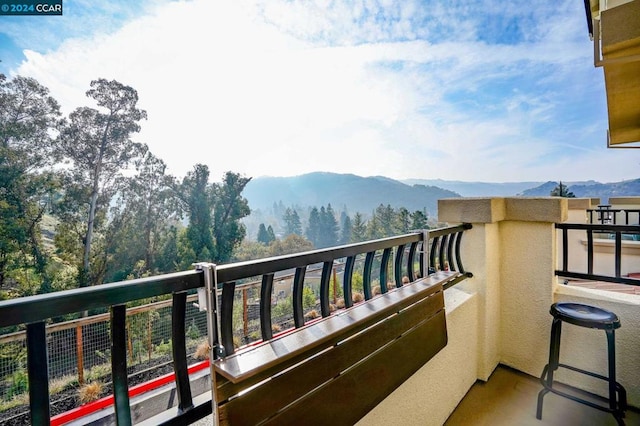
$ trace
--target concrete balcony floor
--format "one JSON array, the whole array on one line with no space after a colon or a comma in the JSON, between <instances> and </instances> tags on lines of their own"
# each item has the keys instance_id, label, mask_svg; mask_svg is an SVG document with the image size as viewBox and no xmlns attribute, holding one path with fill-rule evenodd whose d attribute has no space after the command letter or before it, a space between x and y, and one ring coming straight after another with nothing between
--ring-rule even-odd
<instances>
[{"instance_id":1,"label":"concrete balcony floor","mask_svg":"<svg viewBox=\"0 0 640 426\"><path fill-rule=\"evenodd\" d=\"M486 383L478 381L469 391L446 422L444 426L476 426L485 425L498 426L502 425L537 426L551 425L564 426L578 425L583 426L596 426L617 425L614 417L610 414L550 393L545 396L542 416L542 420L536 420L537 395L542 388L539 379L513 369L499 365ZM640 414L636 409L627 410L625 421L626 425L640 425Z\"/></svg>"}]
</instances>

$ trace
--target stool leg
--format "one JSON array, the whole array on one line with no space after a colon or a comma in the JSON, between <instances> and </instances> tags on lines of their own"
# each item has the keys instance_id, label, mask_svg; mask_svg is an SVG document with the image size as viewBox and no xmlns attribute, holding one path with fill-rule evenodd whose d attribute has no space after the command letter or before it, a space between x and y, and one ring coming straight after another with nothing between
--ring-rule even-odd
<instances>
[{"instance_id":1,"label":"stool leg","mask_svg":"<svg viewBox=\"0 0 640 426\"><path fill-rule=\"evenodd\" d=\"M609 330L605 330L607 337L609 377L609 406L612 411L614 416L619 424L624 424L623 418L626 407L626 392L620 385L619 387L616 381L616 368L615 345L615 334L613 329Z\"/></svg>"},{"instance_id":2,"label":"stool leg","mask_svg":"<svg viewBox=\"0 0 640 426\"><path fill-rule=\"evenodd\" d=\"M561 320L554 318L552 324L548 365L544 367L541 377L544 387L539 393L538 396L536 416L537 419L541 420L542 416L543 398L549 392L549 388L551 388L553 383L553 372L558 369L561 332Z\"/></svg>"},{"instance_id":3,"label":"stool leg","mask_svg":"<svg viewBox=\"0 0 640 426\"><path fill-rule=\"evenodd\" d=\"M548 385L551 386L553 381L553 372L558 369L559 363L560 346L561 338L562 321L560 319L554 318L552 325L552 345L549 358L550 372L548 381Z\"/></svg>"}]
</instances>

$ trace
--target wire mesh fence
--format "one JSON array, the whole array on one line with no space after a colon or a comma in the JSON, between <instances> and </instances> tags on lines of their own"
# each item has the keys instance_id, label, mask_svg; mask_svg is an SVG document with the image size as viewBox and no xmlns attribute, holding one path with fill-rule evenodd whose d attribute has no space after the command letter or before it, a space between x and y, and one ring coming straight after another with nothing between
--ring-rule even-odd
<instances>
[{"instance_id":1,"label":"wire mesh fence","mask_svg":"<svg viewBox=\"0 0 640 426\"><path fill-rule=\"evenodd\" d=\"M47 344L49 375L49 385L53 401L58 395L73 393L71 407L103 396L110 391L111 373L110 316L107 312L61 323L52 324L47 327ZM171 312L171 299L129 307L127 311L127 361L130 386L159 377L172 371ZM26 332L20 331L0 336L0 413L28 403L28 390ZM185 324L187 349L194 363L207 356L208 352L201 349L206 343L207 329L205 312L201 312L195 304L197 296L192 294L188 299ZM93 394L83 395L84 387L93 383Z\"/></svg>"}]
</instances>

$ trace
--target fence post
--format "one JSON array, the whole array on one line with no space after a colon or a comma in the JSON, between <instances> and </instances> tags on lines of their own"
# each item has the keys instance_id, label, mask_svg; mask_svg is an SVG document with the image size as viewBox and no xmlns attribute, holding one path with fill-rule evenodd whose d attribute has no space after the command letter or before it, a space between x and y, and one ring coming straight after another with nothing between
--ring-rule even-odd
<instances>
[{"instance_id":1,"label":"fence post","mask_svg":"<svg viewBox=\"0 0 640 426\"><path fill-rule=\"evenodd\" d=\"M76 340L77 358L78 380L79 384L82 385L84 384L84 374L83 351L83 344L82 325L80 324L76 326Z\"/></svg>"}]
</instances>

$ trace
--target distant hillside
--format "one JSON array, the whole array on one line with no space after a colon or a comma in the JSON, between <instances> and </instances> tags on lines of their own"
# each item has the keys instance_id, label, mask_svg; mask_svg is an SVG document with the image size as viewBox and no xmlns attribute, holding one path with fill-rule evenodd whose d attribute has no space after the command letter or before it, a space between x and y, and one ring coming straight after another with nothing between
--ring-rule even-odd
<instances>
[{"instance_id":1,"label":"distant hillside","mask_svg":"<svg viewBox=\"0 0 640 426\"><path fill-rule=\"evenodd\" d=\"M510 196L514 196L521 193L526 190L537 187L544 182L518 182L498 183L476 182L452 181L437 179L426 180L424 179L408 179L401 182L411 185L418 184L435 186L441 188L456 192L464 197Z\"/></svg>"},{"instance_id":2,"label":"distant hillside","mask_svg":"<svg viewBox=\"0 0 640 426\"><path fill-rule=\"evenodd\" d=\"M634 179L620 182L608 183L601 183L592 181L572 183L570 182L563 182L574 195L579 198L588 197L598 197L604 203L608 201L609 197L632 196L640 196L640 179ZM523 191L520 195L525 196L549 196L551 191L558 185L558 182L549 181L537 187Z\"/></svg>"},{"instance_id":3,"label":"distant hillside","mask_svg":"<svg viewBox=\"0 0 640 426\"><path fill-rule=\"evenodd\" d=\"M258 177L251 180L243 192L252 210L259 209L267 212L273 205L281 202L285 206L298 206L302 207L315 206L325 206L330 203L336 212L340 212L346 206L350 214L357 212L368 214L381 204L390 205L395 208L404 207L411 211L426 209L434 217L437 211L437 200L443 198L461 197L458 193L433 186L419 185L408 185L396 180L384 177L362 177L350 174L316 172L293 177Z\"/></svg>"}]
</instances>

